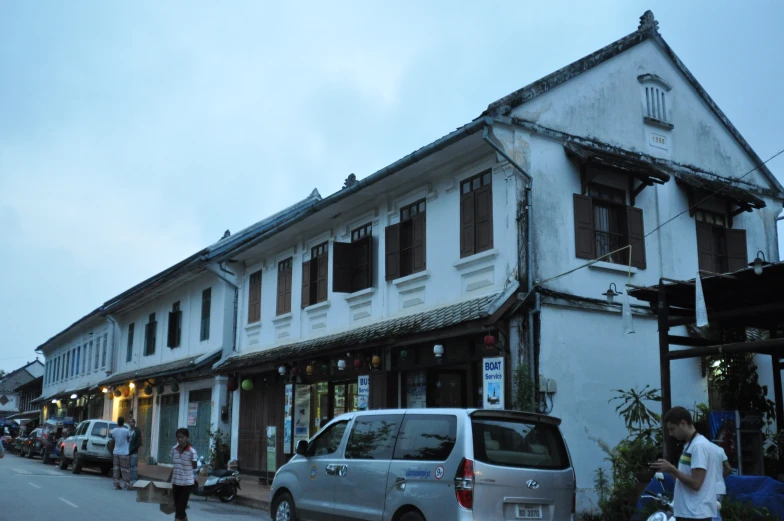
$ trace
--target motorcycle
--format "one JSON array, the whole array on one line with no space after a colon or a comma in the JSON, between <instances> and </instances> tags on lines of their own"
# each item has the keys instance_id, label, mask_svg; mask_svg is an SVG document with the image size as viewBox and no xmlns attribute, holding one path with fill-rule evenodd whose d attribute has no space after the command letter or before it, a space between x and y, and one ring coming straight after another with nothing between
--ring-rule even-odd
<instances>
[{"instance_id":1,"label":"motorcycle","mask_svg":"<svg viewBox=\"0 0 784 521\"><path fill-rule=\"evenodd\" d=\"M669 497L665 495L664 480L664 475L660 472L656 472L655 478L661 487L662 491L654 495L653 493L641 495L641 499L649 499L659 503L661 509L648 517L646 521L675 521L673 502ZM717 501L717 508L721 510L721 503Z\"/></svg>"},{"instance_id":2,"label":"motorcycle","mask_svg":"<svg viewBox=\"0 0 784 521\"><path fill-rule=\"evenodd\" d=\"M199 475L207 474L208 478L203 487L200 485L193 495L205 497L216 496L221 502L228 503L232 501L236 498L238 489L241 489L240 482L239 472L228 470L213 470L210 466L206 464L203 456L198 460L196 469Z\"/></svg>"}]
</instances>

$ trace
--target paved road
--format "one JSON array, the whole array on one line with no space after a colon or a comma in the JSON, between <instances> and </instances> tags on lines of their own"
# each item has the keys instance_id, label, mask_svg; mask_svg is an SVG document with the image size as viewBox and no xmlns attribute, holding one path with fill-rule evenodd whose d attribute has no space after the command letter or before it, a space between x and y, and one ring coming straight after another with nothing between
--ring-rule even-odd
<instances>
[{"instance_id":1,"label":"paved road","mask_svg":"<svg viewBox=\"0 0 784 521\"><path fill-rule=\"evenodd\" d=\"M111 478L101 476L99 472L85 469L81 475L73 475L70 470L62 471L53 465L43 465L39 458L28 459L8 454L0 462L0 519L76 521L102 521L111 520L134 521L172 521L175 516L162 514L156 505L136 502L136 494L131 491L114 491ZM269 517L264 512L234 505L225 505L217 500L191 497L188 513L189 521L215 520L236 521L269 521Z\"/></svg>"}]
</instances>

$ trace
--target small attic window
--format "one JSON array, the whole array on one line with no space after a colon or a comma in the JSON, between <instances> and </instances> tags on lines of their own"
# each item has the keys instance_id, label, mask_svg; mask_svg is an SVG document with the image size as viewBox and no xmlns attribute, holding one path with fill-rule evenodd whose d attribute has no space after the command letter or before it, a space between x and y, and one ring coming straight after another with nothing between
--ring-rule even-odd
<instances>
[{"instance_id":1,"label":"small attic window","mask_svg":"<svg viewBox=\"0 0 784 521\"><path fill-rule=\"evenodd\" d=\"M641 84L643 99L643 118L646 123L663 128L668 129L674 128L671 122L671 109L669 101L669 93L672 89L670 85L661 78L653 74L638 75L638 80Z\"/></svg>"}]
</instances>

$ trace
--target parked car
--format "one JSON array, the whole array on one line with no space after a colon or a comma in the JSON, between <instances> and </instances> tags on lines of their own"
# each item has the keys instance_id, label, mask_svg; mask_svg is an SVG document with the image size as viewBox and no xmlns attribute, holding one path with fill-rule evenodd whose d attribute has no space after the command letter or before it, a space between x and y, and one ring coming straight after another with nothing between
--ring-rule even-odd
<instances>
[{"instance_id":1,"label":"parked car","mask_svg":"<svg viewBox=\"0 0 784 521\"><path fill-rule=\"evenodd\" d=\"M271 515L273 519L307 521L326 518L375 519L387 521L486 520L529 520L568 521L574 516L576 479L566 444L559 429L560 419L543 415L501 410L430 409L366 411L346 414L334 419L309 441L301 440L296 444L296 455L276 472L271 489Z\"/></svg>"},{"instance_id":2,"label":"parked car","mask_svg":"<svg viewBox=\"0 0 784 521\"><path fill-rule=\"evenodd\" d=\"M47 435L43 427L34 429L21 445L21 455L25 456L28 458L32 458L37 455L40 455L46 440Z\"/></svg>"},{"instance_id":3,"label":"parked car","mask_svg":"<svg viewBox=\"0 0 784 521\"><path fill-rule=\"evenodd\" d=\"M46 420L42 426L44 433L43 438L44 442L40 452L43 463L48 464L52 459L59 460L59 449L62 445L63 441L74 432L75 424L73 418L69 417L63 418L51 418Z\"/></svg>"},{"instance_id":4,"label":"parked car","mask_svg":"<svg viewBox=\"0 0 784 521\"><path fill-rule=\"evenodd\" d=\"M111 430L117 427L116 423L98 419L82 421L77 427L75 433L64 441L59 452L59 469L66 470L71 464L73 474L80 474L84 466L99 468L102 474L108 475L112 468L112 456L109 452L107 447Z\"/></svg>"}]
</instances>

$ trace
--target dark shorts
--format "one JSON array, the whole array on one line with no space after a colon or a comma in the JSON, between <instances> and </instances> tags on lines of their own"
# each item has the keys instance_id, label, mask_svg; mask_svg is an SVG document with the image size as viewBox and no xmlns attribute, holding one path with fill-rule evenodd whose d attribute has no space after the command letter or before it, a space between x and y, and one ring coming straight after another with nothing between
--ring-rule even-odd
<instances>
[{"instance_id":1,"label":"dark shorts","mask_svg":"<svg viewBox=\"0 0 784 521\"><path fill-rule=\"evenodd\" d=\"M186 516L186 510L190 494L193 488L193 485L184 486L172 485L174 501L176 511L174 516L178 519L184 519Z\"/></svg>"}]
</instances>

